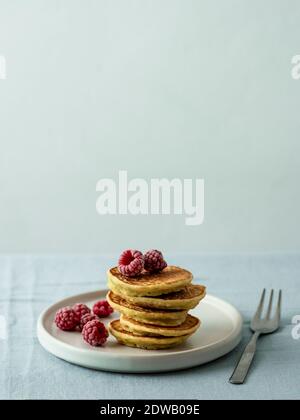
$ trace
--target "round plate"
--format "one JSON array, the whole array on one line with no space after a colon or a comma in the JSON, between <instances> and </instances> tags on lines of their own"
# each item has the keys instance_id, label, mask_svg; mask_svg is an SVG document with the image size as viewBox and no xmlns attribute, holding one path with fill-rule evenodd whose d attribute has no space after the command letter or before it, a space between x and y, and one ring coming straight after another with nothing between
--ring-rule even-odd
<instances>
[{"instance_id":1,"label":"round plate","mask_svg":"<svg viewBox=\"0 0 300 420\"><path fill-rule=\"evenodd\" d=\"M241 340L242 318L237 309L221 299L208 295L191 313L200 318L202 324L198 331L188 339L186 343L172 349L160 350L144 350L120 345L113 336L109 337L107 344L103 347L92 347L85 343L79 332L65 332L58 329L53 321L56 312L59 308L81 302L91 307L96 301L105 298L107 290L101 290L70 297L51 306L40 315L37 326L37 334L40 344L48 351L58 357L72 363L86 367L102 370L120 372L155 372L177 370L203 364L223 356L235 348ZM111 317L104 319L104 323L108 323L111 319L118 318L118 314L114 313Z\"/></svg>"}]
</instances>

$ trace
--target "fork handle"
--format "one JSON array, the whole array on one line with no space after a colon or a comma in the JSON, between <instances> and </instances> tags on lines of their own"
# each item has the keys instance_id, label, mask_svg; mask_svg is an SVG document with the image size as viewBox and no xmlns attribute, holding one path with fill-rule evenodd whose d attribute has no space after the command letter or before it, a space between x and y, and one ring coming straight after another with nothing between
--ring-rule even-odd
<instances>
[{"instance_id":1,"label":"fork handle","mask_svg":"<svg viewBox=\"0 0 300 420\"><path fill-rule=\"evenodd\" d=\"M229 381L233 384L243 384L244 382L250 367L255 354L256 349L257 341L260 335L260 333L259 332L255 332L252 337L250 341L246 347Z\"/></svg>"}]
</instances>

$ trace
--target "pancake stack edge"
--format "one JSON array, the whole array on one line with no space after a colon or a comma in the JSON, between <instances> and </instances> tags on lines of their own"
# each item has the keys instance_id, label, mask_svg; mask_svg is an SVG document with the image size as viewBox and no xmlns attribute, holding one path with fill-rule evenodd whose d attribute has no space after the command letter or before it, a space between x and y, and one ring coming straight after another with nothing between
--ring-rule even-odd
<instances>
[{"instance_id":1,"label":"pancake stack edge","mask_svg":"<svg viewBox=\"0 0 300 420\"><path fill-rule=\"evenodd\" d=\"M157 274L143 273L135 277L126 277L121 275L116 267L108 270L108 285L110 290L107 296L108 303L121 315L119 320L112 321L109 326L110 331L120 343L128 346L154 350L172 347L182 344L198 329L201 323L195 316L189 315L188 311L196 307L206 294L206 287L192 284L193 275L188 271L177 266L169 266Z\"/></svg>"}]
</instances>

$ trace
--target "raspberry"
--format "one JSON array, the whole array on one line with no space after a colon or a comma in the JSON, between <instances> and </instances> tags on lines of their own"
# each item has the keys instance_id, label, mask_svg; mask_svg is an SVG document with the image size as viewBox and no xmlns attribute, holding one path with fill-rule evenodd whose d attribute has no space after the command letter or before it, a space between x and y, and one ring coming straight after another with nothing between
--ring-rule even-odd
<instances>
[{"instance_id":1,"label":"raspberry","mask_svg":"<svg viewBox=\"0 0 300 420\"><path fill-rule=\"evenodd\" d=\"M84 315L91 313L90 307L89 309L87 306L87 305L81 303L77 303L71 308L74 310L80 320Z\"/></svg>"},{"instance_id":2,"label":"raspberry","mask_svg":"<svg viewBox=\"0 0 300 420\"><path fill-rule=\"evenodd\" d=\"M102 300L95 303L93 307L93 313L99 317L102 318L109 316L112 312L113 314L113 309L106 300Z\"/></svg>"},{"instance_id":3,"label":"raspberry","mask_svg":"<svg viewBox=\"0 0 300 420\"><path fill-rule=\"evenodd\" d=\"M98 320L91 320L84 325L82 332L83 339L89 344L92 346L102 346L106 341L108 337L108 332L103 323Z\"/></svg>"},{"instance_id":4,"label":"raspberry","mask_svg":"<svg viewBox=\"0 0 300 420\"><path fill-rule=\"evenodd\" d=\"M79 323L79 319L77 314L76 313L71 307L67 306L67 307L62 308L57 311L55 317L55 322L56 326L62 330L71 331L69 330L74 330Z\"/></svg>"},{"instance_id":5,"label":"raspberry","mask_svg":"<svg viewBox=\"0 0 300 420\"><path fill-rule=\"evenodd\" d=\"M145 270L152 273L161 271L168 265L165 261L161 252L157 250L149 250L144 256L144 266Z\"/></svg>"},{"instance_id":6,"label":"raspberry","mask_svg":"<svg viewBox=\"0 0 300 420\"><path fill-rule=\"evenodd\" d=\"M99 320L99 317L97 315L90 313L86 313L88 314L83 315L81 319L80 318L79 330L82 331L85 324L90 321L93 320Z\"/></svg>"},{"instance_id":7,"label":"raspberry","mask_svg":"<svg viewBox=\"0 0 300 420\"><path fill-rule=\"evenodd\" d=\"M144 265L144 260L143 255L140 251L134 250L125 250L121 255L119 259L118 266L118 268L121 274L128 277L132 277L137 275L141 273L143 269Z\"/></svg>"}]
</instances>

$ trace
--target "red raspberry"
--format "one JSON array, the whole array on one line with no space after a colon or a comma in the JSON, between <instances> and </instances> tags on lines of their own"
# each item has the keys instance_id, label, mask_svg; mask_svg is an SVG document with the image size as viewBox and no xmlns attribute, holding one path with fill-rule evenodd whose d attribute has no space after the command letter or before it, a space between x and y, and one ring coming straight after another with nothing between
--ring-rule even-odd
<instances>
[{"instance_id":1,"label":"red raspberry","mask_svg":"<svg viewBox=\"0 0 300 420\"><path fill-rule=\"evenodd\" d=\"M108 337L108 332L103 323L98 320L91 320L84 325L82 332L83 339L89 344L92 346L102 346L106 341Z\"/></svg>"},{"instance_id":2,"label":"red raspberry","mask_svg":"<svg viewBox=\"0 0 300 420\"><path fill-rule=\"evenodd\" d=\"M62 330L71 331L69 330L74 330L79 323L79 319L77 314L75 312L71 307L67 306L67 307L62 308L57 311L55 317L55 322L56 326Z\"/></svg>"},{"instance_id":3,"label":"red raspberry","mask_svg":"<svg viewBox=\"0 0 300 420\"><path fill-rule=\"evenodd\" d=\"M144 266L145 270L152 273L161 271L168 265L165 261L161 252L157 250L149 250L144 256Z\"/></svg>"},{"instance_id":4,"label":"red raspberry","mask_svg":"<svg viewBox=\"0 0 300 420\"><path fill-rule=\"evenodd\" d=\"M140 251L134 250L125 250L121 255L118 262L118 268L121 274L125 276L130 277L136 276L142 272L144 265L144 260L143 255Z\"/></svg>"},{"instance_id":5,"label":"red raspberry","mask_svg":"<svg viewBox=\"0 0 300 420\"><path fill-rule=\"evenodd\" d=\"M97 302L96 302L93 307L93 313L99 317L102 318L109 316L112 312L113 314L113 309L106 300L102 300Z\"/></svg>"},{"instance_id":6,"label":"red raspberry","mask_svg":"<svg viewBox=\"0 0 300 420\"><path fill-rule=\"evenodd\" d=\"M89 309L87 305L80 303L76 303L72 308L75 312L79 318L80 319L85 315L91 313L90 307Z\"/></svg>"},{"instance_id":7,"label":"red raspberry","mask_svg":"<svg viewBox=\"0 0 300 420\"><path fill-rule=\"evenodd\" d=\"M82 331L85 324L90 321L93 320L99 320L99 317L97 315L90 313L86 313L88 314L82 315L84 316L80 319L79 330Z\"/></svg>"}]
</instances>

